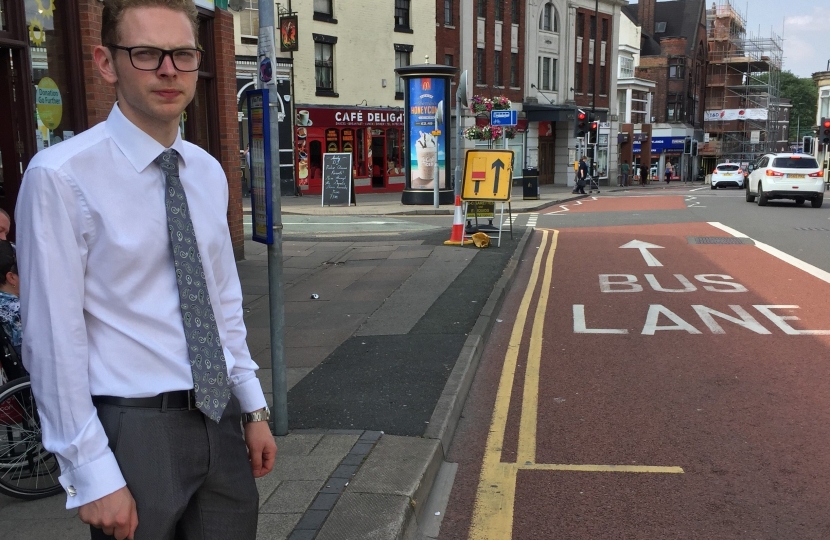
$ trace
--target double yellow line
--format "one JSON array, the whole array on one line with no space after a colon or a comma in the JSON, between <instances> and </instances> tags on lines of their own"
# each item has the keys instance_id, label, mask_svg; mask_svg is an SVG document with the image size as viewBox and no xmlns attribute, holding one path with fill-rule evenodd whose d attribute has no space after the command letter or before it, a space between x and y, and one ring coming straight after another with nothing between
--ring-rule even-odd
<instances>
[{"instance_id":1,"label":"double yellow line","mask_svg":"<svg viewBox=\"0 0 830 540\"><path fill-rule=\"evenodd\" d=\"M559 231L538 229L542 234L541 244L533 265L530 278L519 307L506 353L487 441L469 536L469 540L509 540L512 535L513 513L517 472L520 470L611 472L683 473L682 468L620 465L575 465L535 464L539 377L544 326L551 284L554 257L558 241ZM502 463L502 450L516 368L528 313L538 283L543 261L545 262L541 288L533 321L526 364L516 463Z\"/></svg>"}]
</instances>

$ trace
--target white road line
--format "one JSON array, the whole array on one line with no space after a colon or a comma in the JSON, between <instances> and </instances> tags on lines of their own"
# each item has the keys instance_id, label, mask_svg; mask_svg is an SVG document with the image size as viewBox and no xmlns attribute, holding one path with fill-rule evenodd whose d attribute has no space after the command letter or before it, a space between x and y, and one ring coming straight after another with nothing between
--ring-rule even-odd
<instances>
[{"instance_id":1,"label":"white road line","mask_svg":"<svg viewBox=\"0 0 830 540\"><path fill-rule=\"evenodd\" d=\"M708 189L705 187L699 187L701 188L691 189L690 192L700 191L701 190Z\"/></svg>"},{"instance_id":2,"label":"white road line","mask_svg":"<svg viewBox=\"0 0 830 540\"><path fill-rule=\"evenodd\" d=\"M769 245L753 239L756 247L769 254L827 283L830 283L830 273L788 254ZM734 229L718 222L709 222L709 224L728 233L737 238L750 238L749 236Z\"/></svg>"}]
</instances>

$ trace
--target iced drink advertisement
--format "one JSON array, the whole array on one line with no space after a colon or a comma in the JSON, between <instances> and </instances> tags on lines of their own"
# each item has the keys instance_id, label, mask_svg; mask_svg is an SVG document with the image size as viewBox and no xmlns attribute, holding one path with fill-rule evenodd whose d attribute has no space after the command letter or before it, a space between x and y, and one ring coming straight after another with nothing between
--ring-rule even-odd
<instances>
[{"instance_id":1,"label":"iced drink advertisement","mask_svg":"<svg viewBox=\"0 0 830 540\"><path fill-rule=\"evenodd\" d=\"M411 189L434 189L434 179L438 167L439 189L446 189L446 126L441 123L436 124L436 113L440 104L442 108L445 94L445 80L440 78L411 78L409 82L409 130ZM438 115L443 118L444 114Z\"/></svg>"}]
</instances>

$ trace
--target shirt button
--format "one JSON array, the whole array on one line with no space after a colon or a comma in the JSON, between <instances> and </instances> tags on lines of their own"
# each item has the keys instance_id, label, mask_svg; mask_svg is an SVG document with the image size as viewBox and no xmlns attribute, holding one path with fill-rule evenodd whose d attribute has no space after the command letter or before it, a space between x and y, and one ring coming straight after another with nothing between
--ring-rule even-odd
<instances>
[{"instance_id":1,"label":"shirt button","mask_svg":"<svg viewBox=\"0 0 830 540\"><path fill-rule=\"evenodd\" d=\"M70 485L67 489L67 492L70 497L73 497L77 495L76 489L74 486Z\"/></svg>"}]
</instances>

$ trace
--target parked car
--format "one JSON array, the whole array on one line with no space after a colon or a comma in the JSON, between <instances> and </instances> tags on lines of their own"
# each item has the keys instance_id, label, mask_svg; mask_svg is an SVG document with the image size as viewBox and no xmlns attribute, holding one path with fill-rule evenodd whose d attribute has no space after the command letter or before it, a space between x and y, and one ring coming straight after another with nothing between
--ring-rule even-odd
<instances>
[{"instance_id":1,"label":"parked car","mask_svg":"<svg viewBox=\"0 0 830 540\"><path fill-rule=\"evenodd\" d=\"M799 205L809 199L813 208L818 208L822 207L825 188L823 173L814 157L803 154L780 153L764 155L751 165L749 179L746 185L746 202L752 202L757 199L758 206L765 206L770 199L792 199Z\"/></svg>"},{"instance_id":2,"label":"parked car","mask_svg":"<svg viewBox=\"0 0 830 540\"><path fill-rule=\"evenodd\" d=\"M716 189L720 187L731 187L744 188L744 172L740 165L735 163L723 163L716 166L711 177L711 189Z\"/></svg>"}]
</instances>

